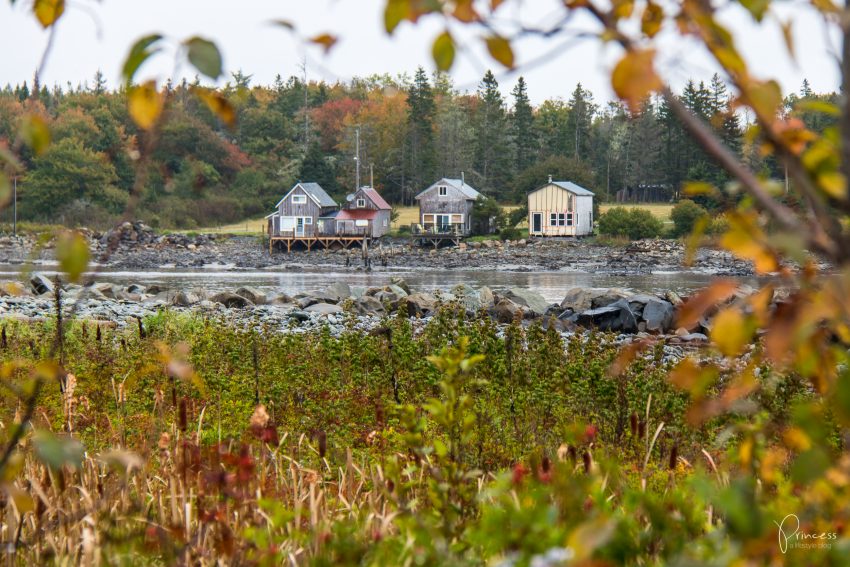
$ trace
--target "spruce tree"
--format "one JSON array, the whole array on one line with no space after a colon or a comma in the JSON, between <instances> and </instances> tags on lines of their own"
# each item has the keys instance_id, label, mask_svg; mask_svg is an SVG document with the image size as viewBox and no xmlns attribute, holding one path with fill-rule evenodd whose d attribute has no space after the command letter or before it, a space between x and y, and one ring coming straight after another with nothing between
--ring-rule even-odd
<instances>
[{"instance_id":1,"label":"spruce tree","mask_svg":"<svg viewBox=\"0 0 850 567\"><path fill-rule=\"evenodd\" d=\"M528 167L533 161L535 156L536 142L533 129L533 111L528 97L526 84L523 77L519 77L516 85L512 92L514 100L513 111L511 117L511 121L514 151L515 167L517 171L521 171Z\"/></svg>"},{"instance_id":2,"label":"spruce tree","mask_svg":"<svg viewBox=\"0 0 850 567\"><path fill-rule=\"evenodd\" d=\"M494 197L502 198L509 193L511 171L508 147L505 106L495 77L489 69L485 74L479 86L478 93L479 102L476 120L476 170L481 179L480 188L488 192Z\"/></svg>"},{"instance_id":3,"label":"spruce tree","mask_svg":"<svg viewBox=\"0 0 850 567\"><path fill-rule=\"evenodd\" d=\"M568 143L574 158L579 159L585 159L589 157L591 142L590 137L593 117L596 111L592 93L584 88L579 82L571 95L569 103L569 111L567 126L569 136Z\"/></svg>"},{"instance_id":4,"label":"spruce tree","mask_svg":"<svg viewBox=\"0 0 850 567\"><path fill-rule=\"evenodd\" d=\"M436 111L436 106L432 89L424 69L420 66L416 72L413 82L408 91L408 149L406 153L407 161L407 182L409 189L406 196L409 198L435 181L435 173L436 158L434 142L434 122Z\"/></svg>"}]
</instances>

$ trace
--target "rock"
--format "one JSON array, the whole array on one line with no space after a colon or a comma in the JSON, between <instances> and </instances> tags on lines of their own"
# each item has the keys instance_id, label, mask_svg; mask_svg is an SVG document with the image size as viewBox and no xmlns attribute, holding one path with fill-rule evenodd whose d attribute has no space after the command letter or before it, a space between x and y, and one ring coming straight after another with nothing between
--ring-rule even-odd
<instances>
[{"instance_id":1,"label":"rock","mask_svg":"<svg viewBox=\"0 0 850 567\"><path fill-rule=\"evenodd\" d=\"M521 317L525 316L521 306L507 298L501 298L494 306L491 311L491 316L500 323L511 323L517 316Z\"/></svg>"},{"instance_id":2,"label":"rock","mask_svg":"<svg viewBox=\"0 0 850 567\"><path fill-rule=\"evenodd\" d=\"M491 289L486 286L484 286L479 289L478 294L480 303L484 308L488 309L494 305L495 301L495 297Z\"/></svg>"},{"instance_id":3,"label":"rock","mask_svg":"<svg viewBox=\"0 0 850 567\"><path fill-rule=\"evenodd\" d=\"M346 283L341 281L336 281L324 290L326 295L331 298L335 299L335 303L338 303L353 296L350 286Z\"/></svg>"},{"instance_id":4,"label":"rock","mask_svg":"<svg viewBox=\"0 0 850 567\"><path fill-rule=\"evenodd\" d=\"M680 340L687 342L704 342L708 341L708 337L702 333L690 333L680 336Z\"/></svg>"},{"instance_id":5,"label":"rock","mask_svg":"<svg viewBox=\"0 0 850 567\"><path fill-rule=\"evenodd\" d=\"M295 304L296 300L290 296L284 293L280 293L282 294L276 296L271 299L268 303L275 305L288 305Z\"/></svg>"},{"instance_id":6,"label":"rock","mask_svg":"<svg viewBox=\"0 0 850 567\"><path fill-rule=\"evenodd\" d=\"M665 294L665 299L671 303L675 307L677 307L683 303L682 298L675 292L669 289Z\"/></svg>"},{"instance_id":7,"label":"rock","mask_svg":"<svg viewBox=\"0 0 850 567\"><path fill-rule=\"evenodd\" d=\"M247 299L256 305L267 304L267 295L254 287L246 286L238 288L235 292L235 294Z\"/></svg>"},{"instance_id":8,"label":"rock","mask_svg":"<svg viewBox=\"0 0 850 567\"><path fill-rule=\"evenodd\" d=\"M148 295L156 295L168 290L167 286L156 284L148 286L147 291Z\"/></svg>"},{"instance_id":9,"label":"rock","mask_svg":"<svg viewBox=\"0 0 850 567\"><path fill-rule=\"evenodd\" d=\"M296 303L301 309L305 309L313 305L320 303L320 302L317 298L307 295L308 296L303 296L296 299Z\"/></svg>"},{"instance_id":10,"label":"rock","mask_svg":"<svg viewBox=\"0 0 850 567\"><path fill-rule=\"evenodd\" d=\"M638 322L636 316L628 302L623 298L611 304L582 312L573 317L576 323L587 328L593 327L607 331L620 331L628 333L633 333L638 331Z\"/></svg>"},{"instance_id":11,"label":"rock","mask_svg":"<svg viewBox=\"0 0 850 567\"><path fill-rule=\"evenodd\" d=\"M503 294L505 298L519 305L527 307L534 316L543 316L547 311L550 305L543 296L538 293L524 288L512 287Z\"/></svg>"},{"instance_id":12,"label":"rock","mask_svg":"<svg viewBox=\"0 0 850 567\"><path fill-rule=\"evenodd\" d=\"M431 295L426 293L418 292L408 295L405 299L409 316L427 316L433 313L436 308L436 299Z\"/></svg>"},{"instance_id":13,"label":"rock","mask_svg":"<svg viewBox=\"0 0 850 567\"><path fill-rule=\"evenodd\" d=\"M228 292L221 292L210 297L210 301L222 304L229 308L244 308L253 305L253 302L246 298L237 294Z\"/></svg>"},{"instance_id":14,"label":"rock","mask_svg":"<svg viewBox=\"0 0 850 567\"><path fill-rule=\"evenodd\" d=\"M185 307L198 303L200 299L197 295L191 292L180 291L171 298L171 305Z\"/></svg>"},{"instance_id":15,"label":"rock","mask_svg":"<svg viewBox=\"0 0 850 567\"><path fill-rule=\"evenodd\" d=\"M452 288L451 293L456 296L468 314L474 314L481 308L482 304L480 298L479 292L467 284L459 284Z\"/></svg>"},{"instance_id":16,"label":"rock","mask_svg":"<svg viewBox=\"0 0 850 567\"><path fill-rule=\"evenodd\" d=\"M385 309L383 303L376 297L367 295L354 300L354 307L357 312L362 315L373 314L385 314Z\"/></svg>"},{"instance_id":17,"label":"rock","mask_svg":"<svg viewBox=\"0 0 850 567\"><path fill-rule=\"evenodd\" d=\"M317 290L309 292L309 296L313 298L318 302L325 303L329 303L336 304L340 302L340 299L338 295L325 289L326 290Z\"/></svg>"},{"instance_id":18,"label":"rock","mask_svg":"<svg viewBox=\"0 0 850 567\"><path fill-rule=\"evenodd\" d=\"M401 298L406 297L409 293L409 288L405 284L405 288L396 284L390 284L386 286L385 285L384 290L395 294Z\"/></svg>"},{"instance_id":19,"label":"rock","mask_svg":"<svg viewBox=\"0 0 850 567\"><path fill-rule=\"evenodd\" d=\"M338 313L342 313L344 310L339 305L327 303L316 303L304 309L307 313L317 313L321 315L325 315Z\"/></svg>"},{"instance_id":20,"label":"rock","mask_svg":"<svg viewBox=\"0 0 850 567\"><path fill-rule=\"evenodd\" d=\"M674 308L672 303L658 299L653 299L644 305L641 317L646 322L646 330L650 331L665 332L671 328L674 316Z\"/></svg>"},{"instance_id":21,"label":"rock","mask_svg":"<svg viewBox=\"0 0 850 567\"><path fill-rule=\"evenodd\" d=\"M54 290L54 285L51 280L42 274L35 273L31 276L30 281L32 289L35 294L40 295L47 293L52 293Z\"/></svg>"},{"instance_id":22,"label":"rock","mask_svg":"<svg viewBox=\"0 0 850 567\"><path fill-rule=\"evenodd\" d=\"M405 291L409 295L411 294L411 290L409 286L406 281L402 278L398 277L392 277L391 280L391 284L399 287Z\"/></svg>"},{"instance_id":23,"label":"rock","mask_svg":"<svg viewBox=\"0 0 850 567\"><path fill-rule=\"evenodd\" d=\"M116 298L116 293L121 290L116 290L116 286L112 284L104 282L94 284L93 289L94 289L105 297L107 298L114 299Z\"/></svg>"},{"instance_id":24,"label":"rock","mask_svg":"<svg viewBox=\"0 0 850 567\"><path fill-rule=\"evenodd\" d=\"M146 287L139 284L131 284L126 288L126 292L132 294L142 294L146 293Z\"/></svg>"},{"instance_id":25,"label":"rock","mask_svg":"<svg viewBox=\"0 0 850 567\"><path fill-rule=\"evenodd\" d=\"M310 318L310 314L304 311L298 310L294 310L289 313L289 318L302 322L308 321Z\"/></svg>"},{"instance_id":26,"label":"rock","mask_svg":"<svg viewBox=\"0 0 850 567\"><path fill-rule=\"evenodd\" d=\"M403 296L391 291L379 291L373 296L364 296L355 301L355 305L362 299L370 298L378 301L381 305L388 304L392 310L396 310L398 307L402 298L407 296L400 288Z\"/></svg>"},{"instance_id":27,"label":"rock","mask_svg":"<svg viewBox=\"0 0 850 567\"><path fill-rule=\"evenodd\" d=\"M29 295L30 291L23 286L20 282L12 281L4 282L0 285L0 297L19 296Z\"/></svg>"}]
</instances>

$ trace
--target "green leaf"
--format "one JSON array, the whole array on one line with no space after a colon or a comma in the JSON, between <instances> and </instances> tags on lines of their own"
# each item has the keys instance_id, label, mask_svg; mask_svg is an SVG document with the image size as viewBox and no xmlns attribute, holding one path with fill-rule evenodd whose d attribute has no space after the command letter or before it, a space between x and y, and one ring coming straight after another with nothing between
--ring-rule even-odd
<instances>
[{"instance_id":1,"label":"green leaf","mask_svg":"<svg viewBox=\"0 0 850 567\"><path fill-rule=\"evenodd\" d=\"M33 4L33 12L39 22L45 29L51 27L61 17L65 9L65 0L35 0Z\"/></svg>"},{"instance_id":2,"label":"green leaf","mask_svg":"<svg viewBox=\"0 0 850 567\"><path fill-rule=\"evenodd\" d=\"M79 281L80 276L87 270L90 257L90 253L87 241L83 235L76 231L65 231L60 236L56 245L56 255L60 265L60 269L67 274L70 281L75 282Z\"/></svg>"},{"instance_id":3,"label":"green leaf","mask_svg":"<svg viewBox=\"0 0 850 567\"><path fill-rule=\"evenodd\" d=\"M84 449L80 442L70 437L59 437L48 431L42 430L35 433L33 440L35 450L35 454L38 459L53 470L58 470L67 465L77 468L81 466L84 455Z\"/></svg>"},{"instance_id":4,"label":"green leaf","mask_svg":"<svg viewBox=\"0 0 850 567\"><path fill-rule=\"evenodd\" d=\"M455 49L454 42L448 31L445 31L434 40L432 51L432 55L437 68L442 71L446 71L451 68L455 57Z\"/></svg>"},{"instance_id":5,"label":"green leaf","mask_svg":"<svg viewBox=\"0 0 850 567\"><path fill-rule=\"evenodd\" d=\"M770 6L770 0L740 0L741 5L746 8L757 22L761 22L763 18Z\"/></svg>"},{"instance_id":6,"label":"green leaf","mask_svg":"<svg viewBox=\"0 0 850 567\"><path fill-rule=\"evenodd\" d=\"M147 59L160 50L159 48L153 49L153 46L163 38L160 34L152 34L140 38L131 48L122 68L122 74L127 85L131 84L136 73L140 67Z\"/></svg>"},{"instance_id":7,"label":"green leaf","mask_svg":"<svg viewBox=\"0 0 850 567\"><path fill-rule=\"evenodd\" d=\"M21 125L20 132L22 139L26 145L30 147L36 156L42 155L49 145L51 140L50 131L44 119L38 115L30 114L25 117Z\"/></svg>"},{"instance_id":8,"label":"green leaf","mask_svg":"<svg viewBox=\"0 0 850 567\"><path fill-rule=\"evenodd\" d=\"M497 61L508 68L513 68L514 64L514 54L510 42L506 38L499 36L490 36L486 38L486 45L491 56Z\"/></svg>"},{"instance_id":9,"label":"green leaf","mask_svg":"<svg viewBox=\"0 0 850 567\"><path fill-rule=\"evenodd\" d=\"M220 77L222 73L222 57L220 52L215 43L200 37L196 36L191 38L184 43L187 49L187 56L191 64L199 71L203 74L213 79Z\"/></svg>"}]
</instances>

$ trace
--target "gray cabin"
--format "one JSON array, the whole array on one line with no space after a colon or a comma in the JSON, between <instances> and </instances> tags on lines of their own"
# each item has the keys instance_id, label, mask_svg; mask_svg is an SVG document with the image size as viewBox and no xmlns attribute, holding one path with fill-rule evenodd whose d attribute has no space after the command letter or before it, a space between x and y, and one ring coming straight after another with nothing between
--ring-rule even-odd
<instances>
[{"instance_id":1,"label":"gray cabin","mask_svg":"<svg viewBox=\"0 0 850 567\"><path fill-rule=\"evenodd\" d=\"M388 233L390 229L390 220L392 207L386 202L374 188L366 186L360 188L356 193L346 196L346 202L336 216L336 228L338 236L357 236L364 235L373 238L378 238Z\"/></svg>"},{"instance_id":2,"label":"gray cabin","mask_svg":"<svg viewBox=\"0 0 850 567\"><path fill-rule=\"evenodd\" d=\"M318 183L299 182L277 203L275 211L266 217L268 224L268 234L273 237L288 236L295 238L325 236L333 236L336 230L335 217L339 208L337 204Z\"/></svg>"},{"instance_id":3,"label":"gray cabin","mask_svg":"<svg viewBox=\"0 0 850 567\"><path fill-rule=\"evenodd\" d=\"M414 233L419 232L429 234L455 234L468 237L472 230L472 213L474 202L479 198L480 193L462 179L442 178L414 197L419 202L419 226L414 228Z\"/></svg>"}]
</instances>

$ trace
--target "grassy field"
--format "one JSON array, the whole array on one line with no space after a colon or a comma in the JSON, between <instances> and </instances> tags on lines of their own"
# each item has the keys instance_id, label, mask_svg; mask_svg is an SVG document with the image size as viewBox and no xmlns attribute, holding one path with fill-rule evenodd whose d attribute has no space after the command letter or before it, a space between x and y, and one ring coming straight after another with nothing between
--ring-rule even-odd
<instances>
[{"instance_id":1,"label":"grassy field","mask_svg":"<svg viewBox=\"0 0 850 567\"><path fill-rule=\"evenodd\" d=\"M612 208L618 206L623 206L627 208L639 208L648 210L656 217L665 222L670 221L670 214L674 204L666 203L631 204L604 203L600 205L600 212L603 213Z\"/></svg>"}]
</instances>

